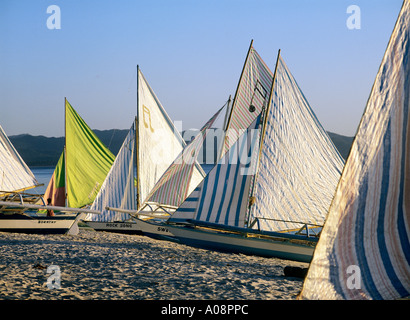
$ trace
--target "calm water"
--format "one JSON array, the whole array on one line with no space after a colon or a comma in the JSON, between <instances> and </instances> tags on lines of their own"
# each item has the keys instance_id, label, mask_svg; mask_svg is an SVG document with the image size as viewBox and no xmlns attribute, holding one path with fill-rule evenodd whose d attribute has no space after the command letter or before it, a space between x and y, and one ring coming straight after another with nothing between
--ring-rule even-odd
<instances>
[{"instance_id":1,"label":"calm water","mask_svg":"<svg viewBox=\"0 0 410 320\"><path fill-rule=\"evenodd\" d=\"M41 194L43 194L44 193L51 178L55 167L32 167L31 170L40 184L44 184L43 186L37 187L26 192L32 193Z\"/></svg>"},{"instance_id":2,"label":"calm water","mask_svg":"<svg viewBox=\"0 0 410 320\"><path fill-rule=\"evenodd\" d=\"M29 193L42 194L44 194L45 191L54 171L55 167L33 167L31 168L30 168L39 183L45 185L30 190ZM203 164L202 166L205 172L206 173L207 173L211 170L214 165L212 164Z\"/></svg>"}]
</instances>

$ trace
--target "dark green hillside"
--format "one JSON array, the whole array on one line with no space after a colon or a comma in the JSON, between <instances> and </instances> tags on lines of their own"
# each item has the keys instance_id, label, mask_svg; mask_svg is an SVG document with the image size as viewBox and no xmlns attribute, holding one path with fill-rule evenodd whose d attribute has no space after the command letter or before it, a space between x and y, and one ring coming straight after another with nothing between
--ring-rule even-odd
<instances>
[{"instance_id":1,"label":"dark green hillside","mask_svg":"<svg viewBox=\"0 0 410 320\"><path fill-rule=\"evenodd\" d=\"M9 138L28 166L32 167L37 166L55 166L63 150L64 142L64 138L62 137L57 138L40 136L32 136L28 134L22 134L24 135L10 136ZM93 130L100 139L111 151L115 155L117 154L129 130L110 129L112 130ZM334 133L328 132L330 137L345 160L347 158L353 138L340 135ZM207 159L205 150L203 154L203 160ZM216 146L217 139L213 137L215 141L214 145ZM216 150L214 150L214 159L216 154Z\"/></svg>"},{"instance_id":2,"label":"dark green hillside","mask_svg":"<svg viewBox=\"0 0 410 320\"><path fill-rule=\"evenodd\" d=\"M328 132L329 135L335 145L344 159L346 160L349 153L353 140L354 137L349 137L330 132Z\"/></svg>"},{"instance_id":3,"label":"dark green hillside","mask_svg":"<svg viewBox=\"0 0 410 320\"><path fill-rule=\"evenodd\" d=\"M64 144L64 137L57 137L59 138L40 136L34 136L27 134L21 134L23 135L11 136L9 138L11 142L29 167L36 166L54 166L57 162L63 150Z\"/></svg>"},{"instance_id":4,"label":"dark green hillside","mask_svg":"<svg viewBox=\"0 0 410 320\"><path fill-rule=\"evenodd\" d=\"M63 150L64 144L64 137L54 138L55 137L35 136L27 134L21 134L23 135L9 136L10 140L29 167L38 166L55 166ZM115 155L116 155L122 144L128 131L126 130L110 129L112 130L93 130L99 138L110 150Z\"/></svg>"}]
</instances>

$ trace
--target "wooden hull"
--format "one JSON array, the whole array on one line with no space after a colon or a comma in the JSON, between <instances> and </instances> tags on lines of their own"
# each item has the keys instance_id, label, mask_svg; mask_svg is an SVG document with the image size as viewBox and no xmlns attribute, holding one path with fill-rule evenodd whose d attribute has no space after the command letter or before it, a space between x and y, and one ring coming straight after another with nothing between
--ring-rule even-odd
<instances>
[{"instance_id":1,"label":"wooden hull","mask_svg":"<svg viewBox=\"0 0 410 320\"><path fill-rule=\"evenodd\" d=\"M169 225L167 229L182 243L191 246L218 251L227 252L238 253L268 257L273 257L277 258L309 263L313 255L315 244L310 242L294 241L290 238L268 237L261 237L248 232L248 236L239 233L225 232L204 228L198 228L182 226Z\"/></svg>"},{"instance_id":2,"label":"wooden hull","mask_svg":"<svg viewBox=\"0 0 410 320\"><path fill-rule=\"evenodd\" d=\"M0 214L0 231L3 232L28 233L31 234L64 234L68 232L73 226L77 221L78 214L68 215L57 215L53 217L32 216L24 214Z\"/></svg>"}]
</instances>

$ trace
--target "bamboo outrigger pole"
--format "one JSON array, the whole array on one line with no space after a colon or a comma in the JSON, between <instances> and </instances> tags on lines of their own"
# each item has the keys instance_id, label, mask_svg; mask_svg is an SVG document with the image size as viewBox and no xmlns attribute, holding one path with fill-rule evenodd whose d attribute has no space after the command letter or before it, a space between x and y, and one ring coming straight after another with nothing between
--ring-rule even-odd
<instances>
[{"instance_id":1,"label":"bamboo outrigger pole","mask_svg":"<svg viewBox=\"0 0 410 320\"><path fill-rule=\"evenodd\" d=\"M59 206L38 205L32 204L27 204L16 202L10 202L0 201L0 206L15 207L31 209L46 210L54 210L64 212L88 213L95 214L101 214L101 212L100 211L88 209L80 208L63 207Z\"/></svg>"}]
</instances>

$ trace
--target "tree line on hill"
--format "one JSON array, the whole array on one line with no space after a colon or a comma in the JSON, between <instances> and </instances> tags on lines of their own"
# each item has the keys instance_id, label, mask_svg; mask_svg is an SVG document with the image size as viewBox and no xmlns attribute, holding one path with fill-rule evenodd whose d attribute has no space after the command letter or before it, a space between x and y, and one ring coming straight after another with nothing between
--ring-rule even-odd
<instances>
[{"instance_id":1,"label":"tree line on hill","mask_svg":"<svg viewBox=\"0 0 410 320\"><path fill-rule=\"evenodd\" d=\"M64 146L64 137L57 137L34 136L27 134L22 134L8 137L10 140L29 167L48 166L55 166L60 156ZM126 129L112 129L108 130L93 130L98 137L110 150L115 155L117 154L128 132ZM347 157L354 137L349 137L329 132L328 133L330 137L344 159L348 158ZM216 159L217 149L216 136L210 135L210 139L215 139L213 154L211 154L211 159ZM208 161L210 157L206 155L207 149L204 147L202 159L206 159Z\"/></svg>"}]
</instances>

